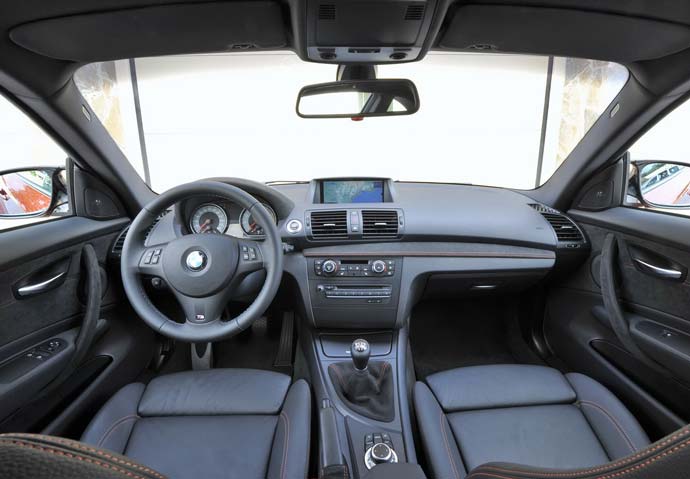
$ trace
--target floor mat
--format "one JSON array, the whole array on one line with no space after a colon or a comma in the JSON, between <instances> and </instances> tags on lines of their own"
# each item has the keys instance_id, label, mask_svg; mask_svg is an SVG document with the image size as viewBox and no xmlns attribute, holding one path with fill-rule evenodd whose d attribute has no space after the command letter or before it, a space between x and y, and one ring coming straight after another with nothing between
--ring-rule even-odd
<instances>
[{"instance_id":1,"label":"floor mat","mask_svg":"<svg viewBox=\"0 0 690 479\"><path fill-rule=\"evenodd\" d=\"M517 307L511 299L491 298L483 298L458 301L427 301L416 306L411 315L410 340L417 379L423 379L430 374L441 371L459 367L489 364L509 364L513 363L544 364L537 355L530 349L521 336L516 315Z\"/></svg>"}]
</instances>

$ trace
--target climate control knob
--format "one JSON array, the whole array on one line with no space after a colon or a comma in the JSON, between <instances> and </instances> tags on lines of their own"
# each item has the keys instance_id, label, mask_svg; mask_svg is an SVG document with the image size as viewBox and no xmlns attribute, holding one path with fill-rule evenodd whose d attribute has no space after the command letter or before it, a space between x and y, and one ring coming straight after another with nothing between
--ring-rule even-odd
<instances>
[{"instance_id":1,"label":"climate control knob","mask_svg":"<svg viewBox=\"0 0 690 479\"><path fill-rule=\"evenodd\" d=\"M338 268L338 264L333 260L328 260L324 261L322 265L322 271L327 275L333 275L337 272Z\"/></svg>"},{"instance_id":2,"label":"climate control knob","mask_svg":"<svg viewBox=\"0 0 690 479\"><path fill-rule=\"evenodd\" d=\"M386 270L386 263L381 260L377 260L372 263L371 267L372 271L376 274L381 274L385 272Z\"/></svg>"}]
</instances>

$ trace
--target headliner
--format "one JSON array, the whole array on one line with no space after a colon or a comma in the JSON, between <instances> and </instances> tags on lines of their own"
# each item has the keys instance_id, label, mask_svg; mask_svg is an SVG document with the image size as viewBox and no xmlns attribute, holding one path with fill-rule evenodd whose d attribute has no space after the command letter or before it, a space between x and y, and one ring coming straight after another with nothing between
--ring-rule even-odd
<instances>
[{"instance_id":1,"label":"headliner","mask_svg":"<svg viewBox=\"0 0 690 479\"><path fill-rule=\"evenodd\" d=\"M86 62L119 58L222 50L223 46L240 42L245 38L261 49L292 49L306 60L302 37L305 22L297 12L303 12L306 0L293 0L280 4L267 1L210 2L202 0L185 0L184 4L161 0L64 0L58 2L41 0L5 0L0 5L0 27L6 32L0 43L0 84L17 95L45 97L59 90L71 77L74 70ZM690 2L634 0L623 2L603 2L596 0L492 0L455 1L439 0L426 44L436 49L466 50L478 42L498 45L500 51L568 56L584 56L624 63L647 89L661 95L690 77L690 64L685 57L690 55ZM145 8L147 13L133 29L131 9ZM215 21L214 9L224 9L226 23ZM128 40L121 36L113 40L118 29L130 33ZM537 13L538 22L527 21ZM522 21L510 21L520 15Z\"/></svg>"}]
</instances>

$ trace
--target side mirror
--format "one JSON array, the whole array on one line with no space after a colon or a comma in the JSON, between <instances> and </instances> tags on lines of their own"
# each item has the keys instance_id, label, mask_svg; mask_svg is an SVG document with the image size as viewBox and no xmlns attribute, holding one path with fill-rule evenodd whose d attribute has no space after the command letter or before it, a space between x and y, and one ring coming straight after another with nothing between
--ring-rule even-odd
<instances>
[{"instance_id":1,"label":"side mirror","mask_svg":"<svg viewBox=\"0 0 690 479\"><path fill-rule=\"evenodd\" d=\"M348 80L307 86L301 89L298 96L296 108L297 114L303 118L345 118L360 119L365 117L407 115L417 112L419 108L419 99L416 87L410 80L390 79L378 79L374 80Z\"/></svg>"},{"instance_id":2,"label":"side mirror","mask_svg":"<svg viewBox=\"0 0 690 479\"><path fill-rule=\"evenodd\" d=\"M637 161L633 163L635 170L631 185L635 190L636 195L643 204L665 208L690 208L690 165L674 162Z\"/></svg>"},{"instance_id":3,"label":"side mirror","mask_svg":"<svg viewBox=\"0 0 690 479\"><path fill-rule=\"evenodd\" d=\"M67 204L67 196L64 184L64 168L28 168L0 172L0 219L37 217L50 214L54 211L58 211Z\"/></svg>"}]
</instances>

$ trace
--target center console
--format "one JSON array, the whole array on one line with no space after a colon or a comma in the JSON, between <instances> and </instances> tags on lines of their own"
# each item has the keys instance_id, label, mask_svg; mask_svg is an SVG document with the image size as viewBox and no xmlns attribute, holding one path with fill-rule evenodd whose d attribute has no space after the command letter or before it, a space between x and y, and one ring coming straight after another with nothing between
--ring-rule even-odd
<instances>
[{"instance_id":1,"label":"center console","mask_svg":"<svg viewBox=\"0 0 690 479\"><path fill-rule=\"evenodd\" d=\"M393 257L337 257L316 256L306 258L309 271L309 283L310 297L315 327L322 328L393 328L396 319L401 277L402 259Z\"/></svg>"}]
</instances>

